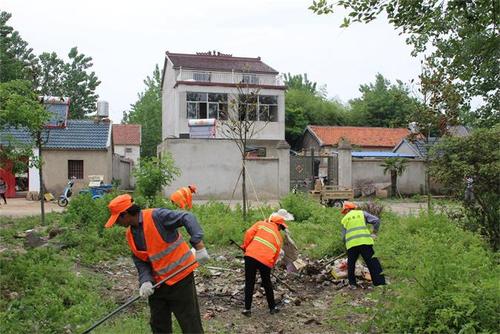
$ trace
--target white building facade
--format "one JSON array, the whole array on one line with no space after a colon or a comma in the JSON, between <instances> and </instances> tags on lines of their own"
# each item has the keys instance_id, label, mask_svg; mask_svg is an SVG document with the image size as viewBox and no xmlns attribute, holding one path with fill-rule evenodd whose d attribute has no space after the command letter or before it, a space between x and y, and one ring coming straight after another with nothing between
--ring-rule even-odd
<instances>
[{"instance_id":1,"label":"white building facade","mask_svg":"<svg viewBox=\"0 0 500 334\"><path fill-rule=\"evenodd\" d=\"M263 62L260 58L235 57L231 55L214 52L191 54L183 54L167 52L162 77L162 142L158 148L158 154L169 151L183 174L170 186L165 189L166 196L179 187L195 183L198 187L198 198L226 199L237 187L239 174L241 170L241 155L235 143L222 130L231 114L239 110L240 96L253 94L253 112L246 115L260 131L251 136L250 144L258 154L250 154L246 169L253 168L249 178L253 181L253 188L249 187L250 192L254 190L257 197L261 194L266 198L278 198L287 193L289 189L289 147L285 140L285 87L281 82L278 72ZM276 179L273 185L269 188L269 179ZM242 192L236 191L234 198L240 197ZM202 158L204 163L200 165L198 159ZM260 168L253 167L258 164Z\"/></svg>"}]
</instances>

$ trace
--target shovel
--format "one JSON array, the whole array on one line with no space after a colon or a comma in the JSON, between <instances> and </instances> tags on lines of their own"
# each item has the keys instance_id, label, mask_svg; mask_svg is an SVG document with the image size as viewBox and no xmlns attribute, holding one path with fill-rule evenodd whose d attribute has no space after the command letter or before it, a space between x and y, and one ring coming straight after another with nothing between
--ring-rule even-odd
<instances>
[{"instance_id":1,"label":"shovel","mask_svg":"<svg viewBox=\"0 0 500 334\"><path fill-rule=\"evenodd\" d=\"M271 271L271 275L279 282L285 286L292 292L296 292L296 290L290 286L285 282L282 280L272 272ZM244 249L243 248L239 246L239 244L234 241L235 240L230 239L230 243L235 245L236 246L241 250L244 251Z\"/></svg>"},{"instance_id":2,"label":"shovel","mask_svg":"<svg viewBox=\"0 0 500 334\"><path fill-rule=\"evenodd\" d=\"M142 297L139 296L134 296L136 297L131 297L127 302L116 309L101 319L89 328L83 332L81 334L85 334L89 333L104 322L116 314L136 301ZM157 288L157 287L176 276L196 263L196 261L194 261L179 269L159 282L154 285L153 284L153 289Z\"/></svg>"}]
</instances>

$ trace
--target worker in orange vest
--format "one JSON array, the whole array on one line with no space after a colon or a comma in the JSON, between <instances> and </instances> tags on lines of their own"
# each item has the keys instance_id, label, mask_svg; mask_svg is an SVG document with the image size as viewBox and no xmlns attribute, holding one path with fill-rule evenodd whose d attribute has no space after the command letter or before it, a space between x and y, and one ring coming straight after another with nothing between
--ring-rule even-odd
<instances>
[{"instance_id":1,"label":"worker in orange vest","mask_svg":"<svg viewBox=\"0 0 500 334\"><path fill-rule=\"evenodd\" d=\"M171 313L175 315L183 333L203 333L193 271L199 264L208 261L209 256L202 240L203 232L195 216L190 213L182 211L174 211L163 208L141 210L139 206L133 203L132 196L125 194L116 197L108 205L111 215L104 227L109 228L115 224L127 228L126 237L133 255L132 257L138 271L140 288L139 293L141 297L148 297L151 315L150 324L153 333L172 333L172 326ZM190 235L189 243L195 248L190 249L177 229L184 226ZM155 289L152 286L178 271L180 272Z\"/></svg>"},{"instance_id":2,"label":"worker in orange vest","mask_svg":"<svg viewBox=\"0 0 500 334\"><path fill-rule=\"evenodd\" d=\"M186 207L191 210L192 206L192 193L196 193L197 189L195 185L190 185L187 187L182 187L180 188L170 196L170 198L173 204L177 206L181 209L185 209Z\"/></svg>"},{"instance_id":3,"label":"worker in orange vest","mask_svg":"<svg viewBox=\"0 0 500 334\"><path fill-rule=\"evenodd\" d=\"M279 309L276 307L271 279L271 271L280 256L283 239L280 232L288 227L285 223L285 217L277 213L273 213L267 221L259 221L246 231L243 244L241 246L245 253L244 257L245 265L245 308L241 313L246 316L251 316L251 307L256 275L256 271L259 270L264 288L269 309L271 314L279 313Z\"/></svg>"}]
</instances>

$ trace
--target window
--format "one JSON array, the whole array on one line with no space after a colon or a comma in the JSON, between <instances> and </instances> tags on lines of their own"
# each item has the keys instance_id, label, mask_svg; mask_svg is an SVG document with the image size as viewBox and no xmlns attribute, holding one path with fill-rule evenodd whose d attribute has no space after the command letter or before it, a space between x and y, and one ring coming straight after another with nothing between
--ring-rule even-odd
<instances>
[{"instance_id":1,"label":"window","mask_svg":"<svg viewBox=\"0 0 500 334\"><path fill-rule=\"evenodd\" d=\"M84 177L83 160L68 160L68 179L70 179L74 176L77 179L83 179Z\"/></svg>"},{"instance_id":2,"label":"window","mask_svg":"<svg viewBox=\"0 0 500 334\"><path fill-rule=\"evenodd\" d=\"M251 94L247 95L242 95L238 96L239 100L239 119L242 120L246 119L250 121L277 122L278 120L278 100L277 96L269 96L263 95L259 96Z\"/></svg>"},{"instance_id":3,"label":"window","mask_svg":"<svg viewBox=\"0 0 500 334\"><path fill-rule=\"evenodd\" d=\"M254 74L243 74L242 77L241 83L252 84L259 84L259 78Z\"/></svg>"},{"instance_id":4,"label":"window","mask_svg":"<svg viewBox=\"0 0 500 334\"><path fill-rule=\"evenodd\" d=\"M125 148L125 153L132 153L132 148L128 147Z\"/></svg>"},{"instance_id":5,"label":"window","mask_svg":"<svg viewBox=\"0 0 500 334\"><path fill-rule=\"evenodd\" d=\"M201 81L210 82L210 73L199 72L195 72L194 74L193 72L193 79L196 81Z\"/></svg>"},{"instance_id":6,"label":"window","mask_svg":"<svg viewBox=\"0 0 500 334\"><path fill-rule=\"evenodd\" d=\"M223 120L227 120L228 104L228 99L227 94L221 93L209 93L187 92L186 98L187 102L187 119L204 119L211 118Z\"/></svg>"}]
</instances>

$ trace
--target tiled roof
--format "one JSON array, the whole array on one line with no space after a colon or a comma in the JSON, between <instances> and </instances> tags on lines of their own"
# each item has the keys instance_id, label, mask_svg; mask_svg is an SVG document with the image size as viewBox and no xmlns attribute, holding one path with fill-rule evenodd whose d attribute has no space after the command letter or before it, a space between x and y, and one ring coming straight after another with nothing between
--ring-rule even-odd
<instances>
[{"instance_id":1,"label":"tiled roof","mask_svg":"<svg viewBox=\"0 0 500 334\"><path fill-rule=\"evenodd\" d=\"M91 120L68 120L66 128L52 128L48 133L48 142L43 146L47 149L64 149L97 150L106 150L109 145L109 139L111 123L107 122L101 122L97 123ZM25 129L19 129L12 128L5 130L0 130L0 144L7 145L9 142L9 137L13 137L17 141L25 144L30 143L31 139L28 133Z\"/></svg>"},{"instance_id":2,"label":"tiled roof","mask_svg":"<svg viewBox=\"0 0 500 334\"><path fill-rule=\"evenodd\" d=\"M141 145L141 125L137 124L114 124L112 128L113 144L116 145Z\"/></svg>"},{"instance_id":3,"label":"tiled roof","mask_svg":"<svg viewBox=\"0 0 500 334\"><path fill-rule=\"evenodd\" d=\"M228 55L224 55L194 54L189 54L171 53L167 51L166 55L173 64L175 69L181 67L187 69L226 71L230 72L234 70L237 72L260 73L279 74L276 70L261 61L260 57L255 58L239 57L235 57Z\"/></svg>"},{"instance_id":4,"label":"tiled roof","mask_svg":"<svg viewBox=\"0 0 500 334\"><path fill-rule=\"evenodd\" d=\"M327 145L336 146L341 138L345 138L353 145L364 147L383 147L392 148L398 144L404 138L409 134L409 130L405 128L391 128L369 127L332 126L321 126L311 125L306 128L318 139L320 146Z\"/></svg>"}]
</instances>

